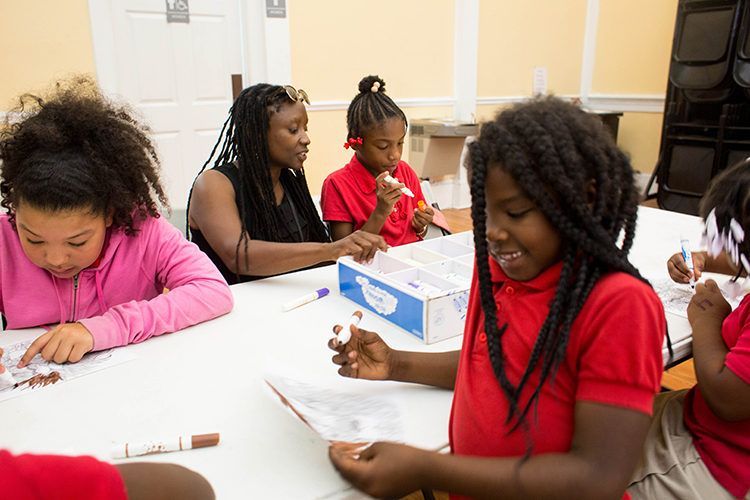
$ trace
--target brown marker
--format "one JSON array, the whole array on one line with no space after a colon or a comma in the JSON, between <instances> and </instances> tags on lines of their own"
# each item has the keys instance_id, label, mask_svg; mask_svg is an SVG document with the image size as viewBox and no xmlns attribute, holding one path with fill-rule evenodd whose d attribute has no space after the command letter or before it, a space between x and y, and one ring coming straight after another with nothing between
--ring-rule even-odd
<instances>
[{"instance_id":1,"label":"brown marker","mask_svg":"<svg viewBox=\"0 0 750 500\"><path fill-rule=\"evenodd\" d=\"M184 436L167 440L157 441L151 441L136 443L126 443L113 446L112 453L112 458L123 458L175 451L186 450L218 445L220 438L219 433L188 436Z\"/></svg>"},{"instance_id":2,"label":"brown marker","mask_svg":"<svg viewBox=\"0 0 750 500\"><path fill-rule=\"evenodd\" d=\"M338 345L342 345L347 343L351 337L351 326L358 326L364 314L360 311L355 311L347 323L339 333L337 339Z\"/></svg>"}]
</instances>

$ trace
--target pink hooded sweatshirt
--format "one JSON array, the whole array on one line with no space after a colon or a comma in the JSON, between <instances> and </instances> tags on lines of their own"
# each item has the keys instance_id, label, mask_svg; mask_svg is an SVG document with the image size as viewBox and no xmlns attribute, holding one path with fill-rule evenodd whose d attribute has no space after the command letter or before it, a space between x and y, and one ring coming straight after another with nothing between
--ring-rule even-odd
<instances>
[{"instance_id":1,"label":"pink hooded sweatshirt","mask_svg":"<svg viewBox=\"0 0 750 500\"><path fill-rule=\"evenodd\" d=\"M12 227L6 213L0 216L0 310L6 318L8 329L15 329L79 321L90 331L94 339L94 351L145 341L152 336L175 331L228 313L233 308L233 296L224 279L209 258L165 219L148 217L144 222L136 218L135 228L139 230L135 236L126 236L121 229L109 229L99 264L82 270L78 276L76 289L75 278L58 278L32 263L23 251L18 234ZM171 290L166 294L162 293L165 287Z\"/></svg>"}]
</instances>

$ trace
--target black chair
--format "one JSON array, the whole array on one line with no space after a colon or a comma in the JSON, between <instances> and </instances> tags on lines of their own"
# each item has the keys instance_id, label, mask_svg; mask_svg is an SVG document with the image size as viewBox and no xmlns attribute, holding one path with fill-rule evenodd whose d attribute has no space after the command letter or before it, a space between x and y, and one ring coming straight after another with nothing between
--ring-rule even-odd
<instances>
[{"instance_id":1,"label":"black chair","mask_svg":"<svg viewBox=\"0 0 750 500\"><path fill-rule=\"evenodd\" d=\"M748 22L750 0L680 0L675 27L659 158L647 188L646 195L654 181L658 183L657 202L660 208L697 215L699 202L710 180L736 158L750 153L750 129L744 130L748 123L748 98L737 80L737 74L747 75L750 85L750 57L747 58L748 67L737 68L739 31L748 32L742 21Z\"/></svg>"}]
</instances>

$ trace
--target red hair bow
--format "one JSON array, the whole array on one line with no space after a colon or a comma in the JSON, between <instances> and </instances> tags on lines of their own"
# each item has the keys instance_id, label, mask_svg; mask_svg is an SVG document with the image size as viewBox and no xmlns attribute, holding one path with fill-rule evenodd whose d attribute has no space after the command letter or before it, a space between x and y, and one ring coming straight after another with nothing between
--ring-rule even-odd
<instances>
[{"instance_id":1,"label":"red hair bow","mask_svg":"<svg viewBox=\"0 0 750 500\"><path fill-rule=\"evenodd\" d=\"M361 137L357 137L357 139L352 138L348 139L348 141L344 143L343 148L348 149L355 144L363 144L363 141Z\"/></svg>"}]
</instances>

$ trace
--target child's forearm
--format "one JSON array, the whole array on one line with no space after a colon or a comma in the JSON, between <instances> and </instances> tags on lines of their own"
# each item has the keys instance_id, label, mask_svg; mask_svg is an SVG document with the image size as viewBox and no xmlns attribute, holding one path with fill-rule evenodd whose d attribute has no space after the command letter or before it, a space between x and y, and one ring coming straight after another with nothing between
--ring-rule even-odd
<instances>
[{"instance_id":1,"label":"child's forearm","mask_svg":"<svg viewBox=\"0 0 750 500\"><path fill-rule=\"evenodd\" d=\"M376 207L370 216L361 229L363 231L368 232L372 234L379 234L383 227L390 213L386 212L385 214L379 207Z\"/></svg>"},{"instance_id":2,"label":"child's forearm","mask_svg":"<svg viewBox=\"0 0 750 500\"><path fill-rule=\"evenodd\" d=\"M693 324L693 352L696 377L702 395L710 409L719 419L730 422L744 420L750 418L750 386L724 365L729 351L725 344L721 335L722 322L709 319L697 321Z\"/></svg>"},{"instance_id":3,"label":"child's forearm","mask_svg":"<svg viewBox=\"0 0 750 500\"><path fill-rule=\"evenodd\" d=\"M431 353L400 351L394 351L394 360L390 379L397 381L415 383L449 389L454 389L460 355L460 351L454 351L439 353Z\"/></svg>"}]
</instances>

